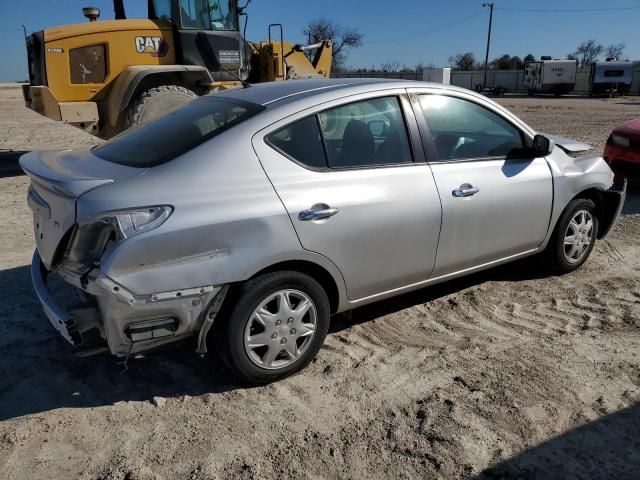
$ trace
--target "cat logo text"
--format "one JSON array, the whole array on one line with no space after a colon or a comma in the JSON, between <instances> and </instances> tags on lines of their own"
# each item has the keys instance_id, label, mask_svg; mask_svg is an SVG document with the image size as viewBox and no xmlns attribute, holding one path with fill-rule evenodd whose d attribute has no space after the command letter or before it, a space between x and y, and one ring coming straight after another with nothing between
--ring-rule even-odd
<instances>
[{"instance_id":1,"label":"cat logo text","mask_svg":"<svg viewBox=\"0 0 640 480\"><path fill-rule=\"evenodd\" d=\"M156 36L137 36L135 39L135 47L137 52L143 54L147 53L155 57L164 57L168 50L168 44L162 37Z\"/></svg>"}]
</instances>

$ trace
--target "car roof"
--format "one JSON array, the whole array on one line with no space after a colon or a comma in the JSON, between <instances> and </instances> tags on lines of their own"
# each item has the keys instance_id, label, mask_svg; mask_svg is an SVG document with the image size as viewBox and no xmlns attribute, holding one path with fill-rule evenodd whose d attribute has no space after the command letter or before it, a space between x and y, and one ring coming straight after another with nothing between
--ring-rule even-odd
<instances>
[{"instance_id":1,"label":"car roof","mask_svg":"<svg viewBox=\"0 0 640 480\"><path fill-rule=\"evenodd\" d=\"M515 121L531 135L535 134L534 130L502 106L490 99L480 94L470 90L455 86L437 83L400 79L357 78L335 78L333 79L312 79L269 82L252 85L246 88L238 88L222 91L211 95L215 97L219 97L254 103L266 107L264 112L254 117L253 121L269 124L293 114L336 99L370 93L425 87L442 92L461 92L468 98L474 98L477 103L488 105Z\"/></svg>"},{"instance_id":2,"label":"car roof","mask_svg":"<svg viewBox=\"0 0 640 480\"><path fill-rule=\"evenodd\" d=\"M269 82L254 84L246 88L231 89L220 92L214 95L255 103L266 106L273 104L281 104L287 101L306 99L313 96L327 93L331 91L345 95L394 88L411 88L409 87L436 85L441 88L445 86L441 84L432 84L425 82L418 82L410 80L360 78L338 78L334 79L312 79ZM453 90L458 88L446 87Z\"/></svg>"}]
</instances>

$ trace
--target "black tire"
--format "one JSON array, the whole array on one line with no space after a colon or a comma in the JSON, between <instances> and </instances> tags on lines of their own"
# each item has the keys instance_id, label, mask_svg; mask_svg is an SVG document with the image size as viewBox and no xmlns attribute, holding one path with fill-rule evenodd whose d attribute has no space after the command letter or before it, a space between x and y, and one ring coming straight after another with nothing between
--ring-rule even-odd
<instances>
[{"instance_id":1,"label":"black tire","mask_svg":"<svg viewBox=\"0 0 640 480\"><path fill-rule=\"evenodd\" d=\"M592 200L586 199L573 199L567 206L559 218L551 238L545 252L548 265L553 272L559 274L565 274L576 270L581 267L588 258L595 244L597 234L599 225L596 213L596 205ZM592 230L590 240L586 249L580 258L570 262L567 258L565 247L565 236L568 232L569 224L576 214L582 210L584 210L590 213L592 217Z\"/></svg>"},{"instance_id":2,"label":"black tire","mask_svg":"<svg viewBox=\"0 0 640 480\"><path fill-rule=\"evenodd\" d=\"M319 283L307 275L294 271L281 271L262 275L243 284L229 299L233 304L224 309L222 317L217 320L213 340L220 357L231 372L241 379L251 384L266 384L293 375L307 366L313 359L322 345L329 327L330 305L326 292ZM315 307L316 317L315 330L302 354L289 364L279 368L268 369L257 365L245 348L244 340L245 331L255 309L264 301L277 292L290 289L301 292L309 298ZM264 332L269 331L266 326Z\"/></svg>"},{"instance_id":3,"label":"black tire","mask_svg":"<svg viewBox=\"0 0 640 480\"><path fill-rule=\"evenodd\" d=\"M188 103L197 97L196 93L184 87L175 85L161 85L147 90L140 94L128 110L125 120L125 129L143 124L160 117Z\"/></svg>"}]
</instances>

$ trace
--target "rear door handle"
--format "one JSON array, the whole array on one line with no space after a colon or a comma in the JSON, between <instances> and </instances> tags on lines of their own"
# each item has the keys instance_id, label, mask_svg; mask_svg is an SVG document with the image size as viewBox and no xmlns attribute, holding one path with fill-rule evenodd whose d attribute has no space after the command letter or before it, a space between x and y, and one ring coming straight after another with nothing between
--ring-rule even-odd
<instances>
[{"instance_id":1,"label":"rear door handle","mask_svg":"<svg viewBox=\"0 0 640 480\"><path fill-rule=\"evenodd\" d=\"M472 196L479 192L479 188L475 187L468 183L465 183L452 191L452 197L467 197Z\"/></svg>"},{"instance_id":2,"label":"rear door handle","mask_svg":"<svg viewBox=\"0 0 640 480\"><path fill-rule=\"evenodd\" d=\"M328 219L338 213L339 210L336 208L332 208L325 204L314 204L310 209L302 211L299 213L298 217L300 221L308 221Z\"/></svg>"}]
</instances>

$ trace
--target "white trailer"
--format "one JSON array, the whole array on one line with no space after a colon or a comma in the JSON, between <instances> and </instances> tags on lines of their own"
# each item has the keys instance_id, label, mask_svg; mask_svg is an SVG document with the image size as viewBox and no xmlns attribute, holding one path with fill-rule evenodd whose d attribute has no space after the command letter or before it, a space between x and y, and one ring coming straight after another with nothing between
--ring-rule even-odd
<instances>
[{"instance_id":1,"label":"white trailer","mask_svg":"<svg viewBox=\"0 0 640 480\"><path fill-rule=\"evenodd\" d=\"M530 95L537 93L552 93L556 95L560 95L571 91L575 88L577 67L577 62L574 60L553 60L549 57L543 57L538 61L531 61L525 62L524 69L524 85Z\"/></svg>"},{"instance_id":2,"label":"white trailer","mask_svg":"<svg viewBox=\"0 0 640 480\"><path fill-rule=\"evenodd\" d=\"M595 95L604 93L609 94L626 94L630 89L633 77L633 62L629 61L618 61L614 59L608 59L604 62L595 62L591 65L590 80L590 93Z\"/></svg>"}]
</instances>

